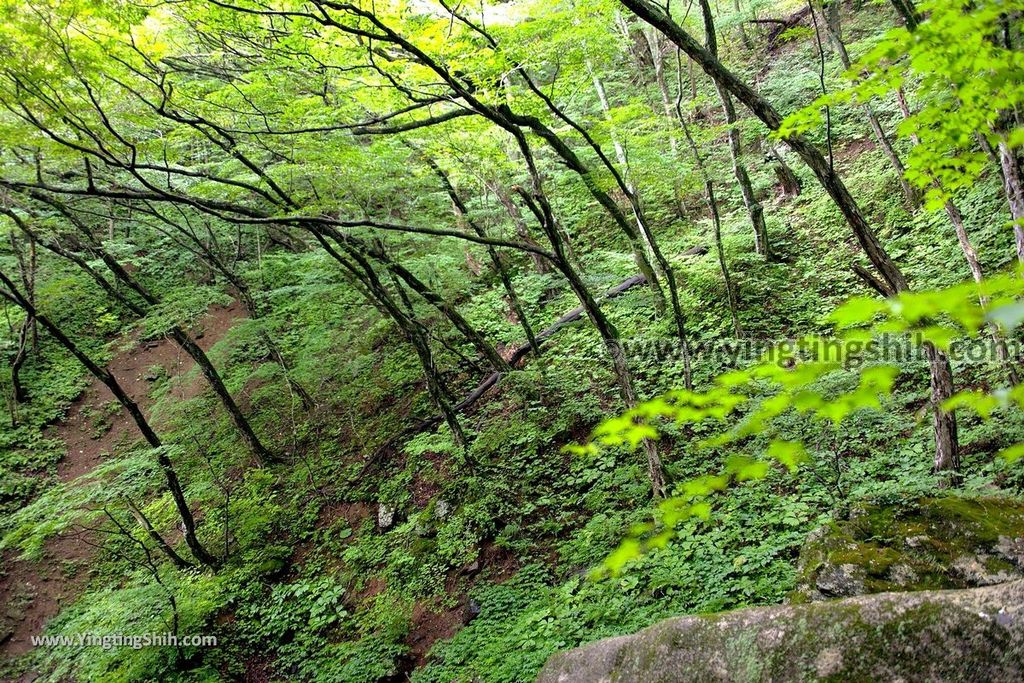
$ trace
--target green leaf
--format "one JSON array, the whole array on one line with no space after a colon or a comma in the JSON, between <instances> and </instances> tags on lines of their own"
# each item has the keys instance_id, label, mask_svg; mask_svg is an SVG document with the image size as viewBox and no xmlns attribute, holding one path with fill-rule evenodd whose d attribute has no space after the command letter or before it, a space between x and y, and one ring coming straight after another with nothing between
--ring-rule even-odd
<instances>
[{"instance_id":1,"label":"green leaf","mask_svg":"<svg viewBox=\"0 0 1024 683\"><path fill-rule=\"evenodd\" d=\"M735 476L736 480L740 482L750 480L762 479L768 474L769 466L766 461L761 461L745 456L733 456L726 461L726 471L731 473Z\"/></svg>"},{"instance_id":2,"label":"green leaf","mask_svg":"<svg viewBox=\"0 0 1024 683\"><path fill-rule=\"evenodd\" d=\"M767 450L767 455L773 458L782 464L792 473L796 471L800 465L810 460L803 444L799 442L774 440L769 446Z\"/></svg>"}]
</instances>

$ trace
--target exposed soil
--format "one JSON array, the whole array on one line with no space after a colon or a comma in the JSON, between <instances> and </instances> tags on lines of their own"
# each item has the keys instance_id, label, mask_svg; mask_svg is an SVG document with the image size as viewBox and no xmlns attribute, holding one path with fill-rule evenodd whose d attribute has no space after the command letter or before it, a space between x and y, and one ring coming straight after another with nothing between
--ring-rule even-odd
<instances>
[{"instance_id":1,"label":"exposed soil","mask_svg":"<svg viewBox=\"0 0 1024 683\"><path fill-rule=\"evenodd\" d=\"M461 629L466 620L467 608L461 605L448 609L440 608L435 601L418 603L414 606L409 634L405 642L409 647L408 659L411 666L410 671L423 665L430 650L434 643L451 638Z\"/></svg>"},{"instance_id":2,"label":"exposed soil","mask_svg":"<svg viewBox=\"0 0 1024 683\"><path fill-rule=\"evenodd\" d=\"M90 578L90 563L97 551L91 533L77 529L52 537L44 545L42 559L35 561L13 560L13 553L5 553L1 561L4 574L0 579L0 630L9 621L10 628L0 631L0 655L10 658L30 651L30 637L42 633L45 623L80 594ZM88 477L94 469L123 446L137 440L136 426L122 409L115 410L111 393L100 383L94 380L69 409L65 419L48 430L47 436L60 439L67 444L67 454L57 467L57 477L63 483ZM149 395L155 377L162 374L173 378L169 391L178 401L197 397L206 387L188 356L169 340L139 341L137 334L130 339L130 348L116 354L107 367L129 394L148 414L154 403ZM399 665L406 672L423 665L432 646L438 641L450 638L467 622L467 606L444 607L438 599L415 604L408 639L409 653ZM490 544L482 548L478 561L449 577L450 590L460 592L482 574L499 581L514 573L518 565L515 558ZM207 351L246 313L239 304L226 307L212 307L194 331L200 346ZM323 508L316 527L323 529L343 519L355 531L375 512L369 503L334 503ZM415 503L422 508L440 492L436 477L417 476L413 488ZM382 577L372 577L363 588L348 597L353 606L369 601L387 587ZM253 660L246 671L246 681L267 681L273 662ZM292 563L300 566L310 548L298 548ZM427 455L431 468L444 468L443 458Z\"/></svg>"},{"instance_id":3,"label":"exposed soil","mask_svg":"<svg viewBox=\"0 0 1024 683\"><path fill-rule=\"evenodd\" d=\"M50 538L44 545L41 559L34 561L15 560L13 551L6 551L0 559L0 656L7 658L24 654L31 649L30 637L41 633L47 621L80 594L90 575L89 564L96 551L92 534L81 530L70 530ZM122 445L138 438L135 424L123 409L111 410L112 394L95 379L70 408L65 419L47 430L47 437L62 439L67 445L67 453L57 466L58 481L68 482L85 477ZM115 355L107 367L127 393L145 410L152 408L150 370L158 365L171 378L183 377L193 369L194 362L170 340L139 342L136 334L130 348ZM228 307L212 306L193 331L200 346L207 352L246 312L237 302ZM170 390L180 401L195 397L206 388L201 376L196 373L185 381L174 381Z\"/></svg>"},{"instance_id":4,"label":"exposed soil","mask_svg":"<svg viewBox=\"0 0 1024 683\"><path fill-rule=\"evenodd\" d=\"M513 552L490 542L482 547L478 561L488 580L493 583L501 583L515 575L520 570L520 562Z\"/></svg>"},{"instance_id":5,"label":"exposed soil","mask_svg":"<svg viewBox=\"0 0 1024 683\"><path fill-rule=\"evenodd\" d=\"M346 604L350 607L354 609L370 602L374 598L384 592L387 587L387 582L383 577L377 576L371 576L360 590L351 590L346 595Z\"/></svg>"},{"instance_id":6,"label":"exposed soil","mask_svg":"<svg viewBox=\"0 0 1024 683\"><path fill-rule=\"evenodd\" d=\"M346 527L339 521L343 518L353 533L349 540L354 540L364 521L374 517L376 511L366 502L338 502L329 504L321 509L315 526L319 531L337 525L339 532ZM307 559L317 548L311 540L297 545L289 563L293 574L298 574Z\"/></svg>"},{"instance_id":7,"label":"exposed soil","mask_svg":"<svg viewBox=\"0 0 1024 683\"><path fill-rule=\"evenodd\" d=\"M415 506L422 509L427 507L441 492L441 481L447 480L447 464L445 456L430 452L423 455L425 461L416 472L411 487L412 501Z\"/></svg>"},{"instance_id":8,"label":"exposed soil","mask_svg":"<svg viewBox=\"0 0 1024 683\"><path fill-rule=\"evenodd\" d=\"M853 172L853 164L859 160L863 154L870 152L876 149L878 146L869 136L857 139L851 140L841 145L837 144L834 148L834 158L837 166L847 172Z\"/></svg>"},{"instance_id":9,"label":"exposed soil","mask_svg":"<svg viewBox=\"0 0 1024 683\"><path fill-rule=\"evenodd\" d=\"M244 683L269 683L272 679L273 674L272 659L268 657L255 657L247 660L245 666Z\"/></svg>"},{"instance_id":10,"label":"exposed soil","mask_svg":"<svg viewBox=\"0 0 1024 683\"><path fill-rule=\"evenodd\" d=\"M319 530L330 527L338 520L344 518L353 531L358 531L365 520L372 517L375 513L371 505L364 502L339 502L325 506L320 512L316 526Z\"/></svg>"}]
</instances>

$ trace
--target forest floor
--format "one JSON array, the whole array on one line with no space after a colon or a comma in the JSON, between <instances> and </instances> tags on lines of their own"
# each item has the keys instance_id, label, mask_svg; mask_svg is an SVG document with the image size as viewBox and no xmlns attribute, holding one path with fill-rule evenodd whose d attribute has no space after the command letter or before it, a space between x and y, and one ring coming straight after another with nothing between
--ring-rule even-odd
<instances>
[{"instance_id":1,"label":"forest floor","mask_svg":"<svg viewBox=\"0 0 1024 683\"><path fill-rule=\"evenodd\" d=\"M39 560L19 560L10 549L0 558L3 574L0 578L0 618L9 623L13 631L0 645L0 657L15 657L31 650L31 638L42 633L47 621L78 596L90 578L89 565L97 550L94 534L80 527L52 536L44 543ZM68 410L65 419L48 429L46 436L62 440L66 445L66 455L57 465L57 481L66 484L87 479L92 471L121 447L135 441L138 435L135 425L125 410L113 403L113 395L95 378ZM187 400L201 393L205 385L200 375L191 372L195 365L176 344L167 339L141 341L135 332L118 350L107 367L127 393L148 413L154 402L150 395L157 365L172 379L171 390L176 400ZM234 324L245 315L243 307L236 302L228 306L212 306L196 325L197 343L206 351L223 338Z\"/></svg>"}]
</instances>

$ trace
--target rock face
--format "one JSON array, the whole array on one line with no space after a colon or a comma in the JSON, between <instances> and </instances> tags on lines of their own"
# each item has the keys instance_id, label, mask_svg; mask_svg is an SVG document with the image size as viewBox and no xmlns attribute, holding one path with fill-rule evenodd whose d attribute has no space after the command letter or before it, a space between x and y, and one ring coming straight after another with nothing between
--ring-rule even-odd
<instances>
[{"instance_id":1,"label":"rock face","mask_svg":"<svg viewBox=\"0 0 1024 683\"><path fill-rule=\"evenodd\" d=\"M882 680L917 681L1024 681L1024 502L999 498L968 499L948 497L923 499L889 506L865 506L855 509L846 520L834 522L810 535L800 554L798 586L789 596L790 605L749 609L715 615L683 617L665 621L635 635L609 639L551 657L540 677L541 683L617 683L621 682Z\"/></svg>"},{"instance_id":2,"label":"rock face","mask_svg":"<svg viewBox=\"0 0 1024 683\"><path fill-rule=\"evenodd\" d=\"M998 498L967 499L948 497L924 499L896 506L868 506L855 509L848 520L833 523L810 535L802 551L798 566L798 587L788 598L795 603L897 590L929 590L979 587L1024 578L1024 502Z\"/></svg>"},{"instance_id":3,"label":"rock face","mask_svg":"<svg viewBox=\"0 0 1024 683\"><path fill-rule=\"evenodd\" d=\"M713 615L669 619L634 635L603 640L551 657L541 674L538 683L680 683L684 681L946 681L1018 682L1024 679L1024 580L994 586L964 590L882 593L826 602L745 609Z\"/></svg>"}]
</instances>

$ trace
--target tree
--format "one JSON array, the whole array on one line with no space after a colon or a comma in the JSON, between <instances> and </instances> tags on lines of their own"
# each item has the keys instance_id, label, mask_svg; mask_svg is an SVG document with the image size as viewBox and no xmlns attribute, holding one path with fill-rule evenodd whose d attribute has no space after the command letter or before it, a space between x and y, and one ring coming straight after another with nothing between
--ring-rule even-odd
<instances>
[{"instance_id":1,"label":"tree","mask_svg":"<svg viewBox=\"0 0 1024 683\"><path fill-rule=\"evenodd\" d=\"M194 557L205 566L216 568L220 562L197 539L195 521L184 495L178 476L161 441L147 421L137 403L132 400L109 371L102 368L92 361L61 329L46 316L40 313L5 273L0 272L0 283L6 289L0 289L0 296L21 308L41 325L95 377L107 387L132 418L146 442L154 449L159 467L163 474L183 527L185 540ZM150 525L146 531L157 541L158 546L180 567L186 566L183 560L172 551L169 544Z\"/></svg>"},{"instance_id":2,"label":"tree","mask_svg":"<svg viewBox=\"0 0 1024 683\"><path fill-rule=\"evenodd\" d=\"M862 107L874 136L892 165L903 193L909 206L913 208L919 205L920 197L906 177L906 168L870 104L866 103ZM830 0L823 0L822 5L813 9L820 14L825 30L837 53L844 68L849 71L854 67L843 38L841 18L841 4ZM817 31L818 21L815 17L815 25Z\"/></svg>"},{"instance_id":3,"label":"tree","mask_svg":"<svg viewBox=\"0 0 1024 683\"><path fill-rule=\"evenodd\" d=\"M756 252L770 258L771 252L763 208L756 198L746 167L742 162L740 132L736 124L738 119L732 97L722 84L716 80L715 84L726 118L730 153L732 160L734 174L753 228L755 248ZM718 43L712 10L708 0L700 0L705 32L705 44L708 51L714 58L718 59Z\"/></svg>"},{"instance_id":4,"label":"tree","mask_svg":"<svg viewBox=\"0 0 1024 683\"><path fill-rule=\"evenodd\" d=\"M623 5L660 30L703 69L717 83L746 105L771 131L781 131L783 139L802 157L843 214L862 249L883 280L877 283L886 294L895 294L909 289L905 277L881 244L858 206L839 176L812 143L799 133L782 129L783 119L771 104L726 68L707 50L703 48L663 9L648 0L621 0ZM948 358L938 349L930 346L928 351L936 443L935 470L955 470L959 465L955 415L946 411L942 406L953 394L952 378Z\"/></svg>"}]
</instances>

